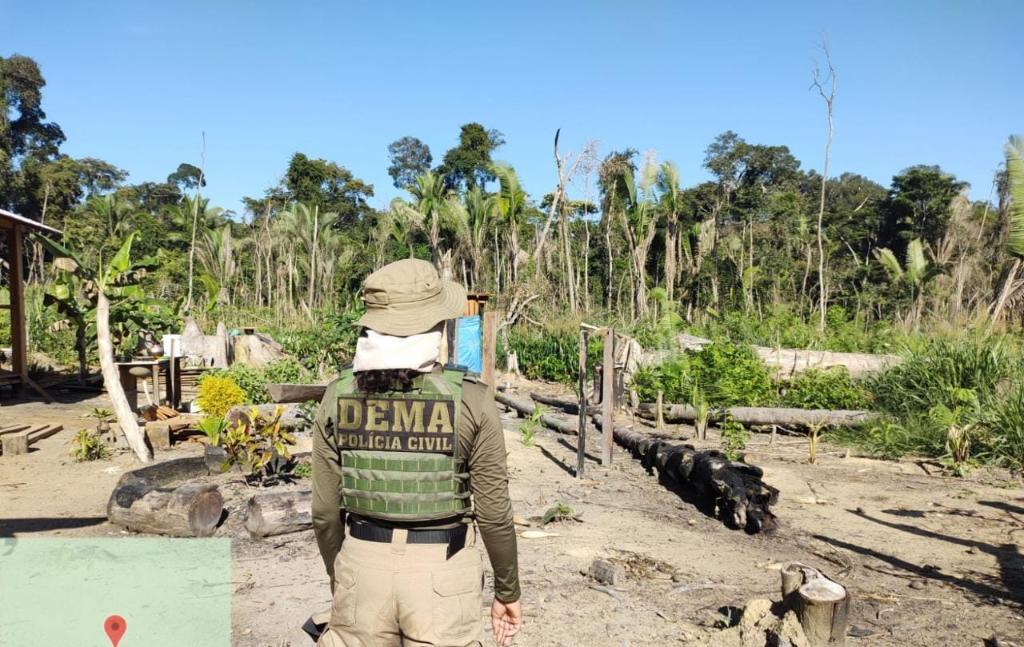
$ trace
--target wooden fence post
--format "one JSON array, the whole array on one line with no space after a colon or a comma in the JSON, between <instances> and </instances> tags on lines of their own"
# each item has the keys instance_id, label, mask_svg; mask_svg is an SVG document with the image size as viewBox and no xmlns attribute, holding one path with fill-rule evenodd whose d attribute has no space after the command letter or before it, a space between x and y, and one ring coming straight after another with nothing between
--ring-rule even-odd
<instances>
[{"instance_id":1,"label":"wooden fence post","mask_svg":"<svg viewBox=\"0 0 1024 647\"><path fill-rule=\"evenodd\" d=\"M607 466L611 464L612 458L613 436L613 415L615 403L614 387L615 375L614 349L615 337L613 328L609 327L604 329L604 343L601 393L602 411L602 465Z\"/></svg>"},{"instance_id":2,"label":"wooden fence post","mask_svg":"<svg viewBox=\"0 0 1024 647\"><path fill-rule=\"evenodd\" d=\"M584 479L586 443L587 413L587 393L586 382L587 360L587 331L581 328L579 335L579 414L577 445L577 478Z\"/></svg>"}]
</instances>

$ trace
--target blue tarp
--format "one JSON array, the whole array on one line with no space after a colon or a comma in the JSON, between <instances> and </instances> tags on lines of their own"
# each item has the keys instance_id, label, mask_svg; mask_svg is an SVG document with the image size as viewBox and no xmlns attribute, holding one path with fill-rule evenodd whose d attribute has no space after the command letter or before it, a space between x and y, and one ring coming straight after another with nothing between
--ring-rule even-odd
<instances>
[{"instance_id":1,"label":"blue tarp","mask_svg":"<svg viewBox=\"0 0 1024 647\"><path fill-rule=\"evenodd\" d=\"M473 372L482 373L482 350L481 319L479 315L462 317L458 320L457 345L457 363L466 367Z\"/></svg>"}]
</instances>

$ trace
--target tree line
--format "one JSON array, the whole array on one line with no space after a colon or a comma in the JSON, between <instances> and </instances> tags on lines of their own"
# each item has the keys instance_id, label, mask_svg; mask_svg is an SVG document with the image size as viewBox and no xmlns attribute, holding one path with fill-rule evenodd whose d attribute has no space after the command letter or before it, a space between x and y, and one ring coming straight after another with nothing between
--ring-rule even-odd
<instances>
[{"instance_id":1,"label":"tree line","mask_svg":"<svg viewBox=\"0 0 1024 647\"><path fill-rule=\"evenodd\" d=\"M600 152L596 142L565 152L553 132L552 185L542 193L528 194L513 166L495 160L505 140L501 132L474 122L461 126L458 142L436 162L427 144L410 135L388 145L391 179L406 195L380 210L369 206L375 188L337 162L295 153L287 162L280 182L243 201L244 213L221 210L202 195L208 181L201 161L183 162L161 182L127 183L127 172L101 159L70 157L61 151L65 134L41 109L45 80L33 59L16 55L0 60L0 206L63 230L65 245L97 267L116 253L129 232L136 232L133 254L153 259L143 284L148 295L184 309L268 309L299 320L351 308L362 276L387 262L404 257L426 258L474 291L495 293L514 316L618 319L627 323L669 317L688 319L738 311L757 317L770 308L786 308L809 320L822 319L829 309L848 317L896 321L910 329L935 323L989 323L1006 316L1017 326L1022 223L1013 220L1007 170L996 173L990 200L971 201L965 183L937 165L920 164L900 171L886 187L852 171L828 178L805 168L785 145L752 143L730 130L716 137L703 152L709 180L690 184L673 162L633 149ZM31 281L43 284L52 279L41 247L28 248Z\"/></svg>"}]
</instances>

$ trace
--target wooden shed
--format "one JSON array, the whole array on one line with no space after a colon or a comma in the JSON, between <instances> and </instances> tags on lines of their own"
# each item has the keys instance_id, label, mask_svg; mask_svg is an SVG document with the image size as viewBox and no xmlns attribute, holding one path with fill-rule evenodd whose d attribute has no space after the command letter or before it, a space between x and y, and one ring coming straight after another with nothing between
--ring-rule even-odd
<instances>
[{"instance_id":1,"label":"wooden shed","mask_svg":"<svg viewBox=\"0 0 1024 647\"><path fill-rule=\"evenodd\" d=\"M26 233L35 232L50 237L58 238L62 235L60 231L19 215L0 209L0 240L5 250L2 257L3 267L3 286L7 288L9 296L7 303L0 303L0 309L8 312L10 323L10 361L11 369L0 368L0 386L11 385L22 385L30 387L49 401L49 396L45 391L29 378L27 371L27 341L24 293L24 237Z\"/></svg>"}]
</instances>

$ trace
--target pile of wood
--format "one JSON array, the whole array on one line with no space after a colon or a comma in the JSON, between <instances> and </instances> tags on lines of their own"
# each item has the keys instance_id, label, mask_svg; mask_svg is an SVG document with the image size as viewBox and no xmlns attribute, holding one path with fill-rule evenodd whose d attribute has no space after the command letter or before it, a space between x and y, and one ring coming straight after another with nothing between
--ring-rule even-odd
<instances>
[{"instance_id":1,"label":"pile of wood","mask_svg":"<svg viewBox=\"0 0 1024 647\"><path fill-rule=\"evenodd\" d=\"M28 453L30 446L39 440L49 437L59 432L63 429L62 425L56 424L46 424L40 425L20 424L0 427L0 452L5 456L10 456Z\"/></svg>"},{"instance_id":2,"label":"pile of wood","mask_svg":"<svg viewBox=\"0 0 1024 647\"><path fill-rule=\"evenodd\" d=\"M142 417L147 421L161 421L180 416L179 412L172 408L164 405L149 405L141 409Z\"/></svg>"}]
</instances>

